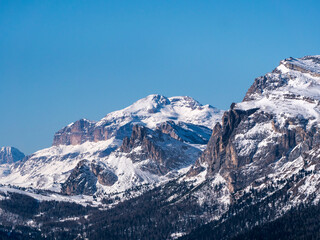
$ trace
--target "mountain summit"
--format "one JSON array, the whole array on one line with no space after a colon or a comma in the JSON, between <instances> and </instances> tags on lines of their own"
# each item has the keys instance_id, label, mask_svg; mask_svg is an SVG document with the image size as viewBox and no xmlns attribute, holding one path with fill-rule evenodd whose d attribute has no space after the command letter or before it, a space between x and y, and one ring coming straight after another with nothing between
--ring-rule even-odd
<instances>
[{"instance_id":1,"label":"mountain summit","mask_svg":"<svg viewBox=\"0 0 320 240\"><path fill-rule=\"evenodd\" d=\"M83 119L70 124L56 133L54 137L53 145L75 145L83 143L87 141L92 142L96 142L109 139L113 137L120 140L131 135L131 129L134 124L137 124L145 126L151 129L155 129L161 123L168 121L172 121L176 123L180 122L202 126L212 129L214 123L219 120L223 112L209 105L202 105L191 97L173 97L169 98L155 94L139 100L130 106L124 109L110 113L98 122L95 122Z\"/></svg>"},{"instance_id":2,"label":"mountain summit","mask_svg":"<svg viewBox=\"0 0 320 240\"><path fill-rule=\"evenodd\" d=\"M249 198L254 198L253 194L248 194L249 189L256 191L264 195L273 195L272 201L276 202L281 208L275 208L273 214L280 210L283 212L302 203L310 203L315 204L319 201L320 191L320 173L315 169L320 169L319 160L320 132L319 126L320 122L320 61L319 56L308 56L301 58L289 58L282 61L274 71L256 79L241 103L233 104L230 110L225 112L220 123L216 124L206 149L188 173L189 178L204 173L207 179L223 178L228 189L231 202L244 201ZM287 199L284 203L280 201L283 197Z\"/></svg>"},{"instance_id":3,"label":"mountain summit","mask_svg":"<svg viewBox=\"0 0 320 240\"><path fill-rule=\"evenodd\" d=\"M25 155L16 148L12 147L1 147L0 150L0 164L9 164L17 162L22 160L25 156Z\"/></svg>"}]
</instances>

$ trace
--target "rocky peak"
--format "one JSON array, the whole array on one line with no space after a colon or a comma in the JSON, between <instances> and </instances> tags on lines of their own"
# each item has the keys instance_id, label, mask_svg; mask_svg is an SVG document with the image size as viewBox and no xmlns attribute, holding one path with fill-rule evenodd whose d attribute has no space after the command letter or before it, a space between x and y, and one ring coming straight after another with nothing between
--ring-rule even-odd
<instances>
[{"instance_id":1,"label":"rocky peak","mask_svg":"<svg viewBox=\"0 0 320 240\"><path fill-rule=\"evenodd\" d=\"M156 129L160 131L165 134L166 134L175 139L180 141L189 143L194 144L207 144L210 138L212 131L212 130L204 126L202 126L191 124L184 123L182 122L167 121L158 125Z\"/></svg>"},{"instance_id":2,"label":"rocky peak","mask_svg":"<svg viewBox=\"0 0 320 240\"><path fill-rule=\"evenodd\" d=\"M191 97L187 96L176 96L178 97L173 97L169 98L170 101L173 105L186 107L194 110L198 108L202 108L200 107L204 106L197 101Z\"/></svg>"},{"instance_id":3,"label":"rocky peak","mask_svg":"<svg viewBox=\"0 0 320 240\"><path fill-rule=\"evenodd\" d=\"M124 138L123 143L121 146L120 150L124 152L130 152L132 149L140 144L145 140L147 141L147 128L143 126L139 125L134 125L132 129L132 133L130 138L128 137ZM149 132L151 132L150 129Z\"/></svg>"},{"instance_id":4,"label":"rocky peak","mask_svg":"<svg viewBox=\"0 0 320 240\"><path fill-rule=\"evenodd\" d=\"M319 135L320 111L319 107L320 79L316 74L320 71L319 56L309 56L299 59L290 58L282 61L279 67L274 71L256 79L248 91L243 102L232 105L230 110L223 115L221 124L217 122L205 151L188 173L190 177L206 169L208 178L218 173L226 179L231 192L235 192L247 186L269 174L276 174L278 170L274 164L279 161L284 164L303 156L308 150L319 147Z\"/></svg>"},{"instance_id":5,"label":"rocky peak","mask_svg":"<svg viewBox=\"0 0 320 240\"><path fill-rule=\"evenodd\" d=\"M165 106L170 104L170 100L168 98L158 94L153 94L141 99L134 103L130 106L128 108L124 109L126 112L130 112L136 114L138 114L142 112L149 113L155 113Z\"/></svg>"},{"instance_id":6,"label":"rocky peak","mask_svg":"<svg viewBox=\"0 0 320 240\"><path fill-rule=\"evenodd\" d=\"M244 98L244 101L248 101L255 100L264 96L270 95L275 91L279 91L285 94L301 95L307 97L314 98L318 99L320 97L315 94L316 91L318 94L320 81L319 79L316 79L320 77L320 56L307 56L302 58L292 58L292 57L282 60L277 68L275 68L272 72L260 77L256 78L253 84L249 89L247 93Z\"/></svg>"},{"instance_id":7,"label":"rocky peak","mask_svg":"<svg viewBox=\"0 0 320 240\"><path fill-rule=\"evenodd\" d=\"M22 160L25 156L23 153L16 148L12 147L1 147L0 150L0 164L4 164L9 163L9 164L17 162Z\"/></svg>"},{"instance_id":8,"label":"rocky peak","mask_svg":"<svg viewBox=\"0 0 320 240\"><path fill-rule=\"evenodd\" d=\"M120 152L121 151L125 153L129 153L129 157L131 158L133 162L143 161L149 159L153 160L159 164L162 165L164 158L165 154L164 150L159 147L156 143L156 141L160 142L164 141L159 131L155 132L143 126L139 125L134 125L132 129L132 133L130 138L124 138L123 143L120 148ZM140 151L135 151L136 148L141 148Z\"/></svg>"}]
</instances>

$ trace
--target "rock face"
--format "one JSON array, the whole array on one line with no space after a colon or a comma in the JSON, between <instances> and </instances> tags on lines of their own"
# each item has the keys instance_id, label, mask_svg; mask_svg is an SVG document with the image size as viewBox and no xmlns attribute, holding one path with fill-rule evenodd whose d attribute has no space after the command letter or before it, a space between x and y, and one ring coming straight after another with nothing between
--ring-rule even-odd
<instances>
[{"instance_id":1,"label":"rock face","mask_svg":"<svg viewBox=\"0 0 320 240\"><path fill-rule=\"evenodd\" d=\"M232 104L231 109L224 113L221 124L217 122L206 149L187 175L194 176L207 169L207 177L213 176L219 172L228 182L229 190L234 193L250 185L263 177L274 174L279 171L274 167L277 160L283 164L294 161L311 150L319 147L320 139L319 128L320 110L319 105L320 79L317 74L320 70L320 58L316 56L297 59L289 58L281 62L279 67L265 76L257 78L248 91L242 103Z\"/></svg>"},{"instance_id":2,"label":"rock face","mask_svg":"<svg viewBox=\"0 0 320 240\"><path fill-rule=\"evenodd\" d=\"M118 179L116 175L102 163L98 163L94 161L90 163L88 160L81 160L77 165L72 171L70 175L66 181L62 185L61 192L68 195L80 195L78 194L90 195L94 194L97 190L96 186L97 180L101 184L105 186L112 186Z\"/></svg>"},{"instance_id":3,"label":"rock face","mask_svg":"<svg viewBox=\"0 0 320 240\"><path fill-rule=\"evenodd\" d=\"M142 162L148 160L143 166L143 169L157 175L165 175L170 171L175 169L176 170L189 165L194 162L194 161L200 153L200 150L173 138L170 135L166 134L159 130L154 131L143 126L135 125L132 130L132 134L130 138L125 138L121 147L120 146L120 151L126 153L129 158L134 162Z\"/></svg>"},{"instance_id":4,"label":"rock face","mask_svg":"<svg viewBox=\"0 0 320 240\"><path fill-rule=\"evenodd\" d=\"M207 144L210 138L210 136L212 132L212 130L204 126L202 126L180 122L175 123L174 121L168 121L163 123L162 123L157 126L157 130L160 130L162 133L167 134L174 139L193 144Z\"/></svg>"},{"instance_id":5,"label":"rock face","mask_svg":"<svg viewBox=\"0 0 320 240\"><path fill-rule=\"evenodd\" d=\"M85 119L81 119L69 125L56 133L54 137L53 144L54 145L75 145L80 144L87 141L91 141L94 139L93 138L92 134L90 134L94 125L94 123L90 121Z\"/></svg>"},{"instance_id":6,"label":"rock face","mask_svg":"<svg viewBox=\"0 0 320 240\"><path fill-rule=\"evenodd\" d=\"M98 182L102 185L107 186L112 186L118 179L118 177L107 167L102 163L98 163L95 161L93 161L90 166L93 173L97 178Z\"/></svg>"},{"instance_id":7,"label":"rock face","mask_svg":"<svg viewBox=\"0 0 320 240\"><path fill-rule=\"evenodd\" d=\"M231 239L240 232L254 227L258 222L263 223L272 221L286 213L290 208L296 208L302 204L307 205L319 204L320 200L320 150L320 56L308 56L299 59L289 58L282 61L274 71L256 79L246 94L242 102L231 105L230 110L224 113L221 123L216 124L206 149L201 156L187 174L188 179L200 179L205 176L203 186L207 186L206 181L214 181L221 176L227 183L230 200L228 213L219 216L220 220L208 225L211 229L207 236L214 235L222 239ZM240 229L228 236L231 231L216 232L222 236L214 234L214 230L230 220L233 229ZM254 212L254 217L247 217L248 212ZM242 226L235 227L236 222L243 222ZM199 233L203 232L205 228L200 228ZM202 238L200 233L197 238ZM191 237L185 239L195 239Z\"/></svg>"},{"instance_id":8,"label":"rock face","mask_svg":"<svg viewBox=\"0 0 320 240\"><path fill-rule=\"evenodd\" d=\"M213 130L212 135L206 149L199 160L199 162L206 162L209 164L208 173L212 175L216 173L220 170L221 166L225 165L228 169L232 168L236 168L240 166L248 163L246 158L239 159L236 154L235 147L232 141L236 133L237 128L241 122L248 118L251 115L259 109L253 109L246 111L236 109L232 109L224 113L222 120L222 126L219 122ZM216 161L217 158L220 161Z\"/></svg>"},{"instance_id":9,"label":"rock face","mask_svg":"<svg viewBox=\"0 0 320 240\"><path fill-rule=\"evenodd\" d=\"M88 161L84 160L80 161L77 165L72 171L69 177L66 182L62 184L62 188L61 192L68 195L79 195L77 194L91 195L95 193L96 189L96 182L97 180L95 176L90 169L88 165Z\"/></svg>"},{"instance_id":10,"label":"rock face","mask_svg":"<svg viewBox=\"0 0 320 240\"><path fill-rule=\"evenodd\" d=\"M96 126L96 123L85 119L81 119L71 124L59 131L54 135L53 146L66 145L78 145L88 141L91 142L96 142L111 139L109 138L115 137L121 139L126 136L130 136L132 125L131 123L125 124L119 127L112 127L108 128L107 126Z\"/></svg>"},{"instance_id":11,"label":"rock face","mask_svg":"<svg viewBox=\"0 0 320 240\"><path fill-rule=\"evenodd\" d=\"M184 143L180 135L174 135L177 139L171 137L172 132L164 131L161 127L155 130L137 124L132 127L130 137L125 137L121 145L118 149L112 148L97 152L92 157L96 156L98 160L81 160L71 171L70 175L62 185L61 192L68 195L76 195L80 194L91 195L95 193L99 183L103 187L113 187L117 190L117 185L124 185L124 180L127 181L129 177L139 185L146 182L146 179L155 179L171 172L176 172L183 168L190 166L201 154L201 150L186 143ZM125 166L129 169L133 168L133 172L125 173L127 169L120 169L113 165L113 170L108 166L108 161L118 161L122 166L121 159L125 159L125 161L131 161ZM205 138L200 137L203 133L200 131L199 135L193 132L189 133L193 141L200 140L205 142ZM178 126L170 122L176 129L181 130ZM209 131L204 127L202 127L203 132ZM72 153L64 158L72 157ZM133 183L128 183L125 185L129 186ZM78 153L77 158L82 157ZM200 128L195 125L194 128Z\"/></svg>"},{"instance_id":12,"label":"rock face","mask_svg":"<svg viewBox=\"0 0 320 240\"><path fill-rule=\"evenodd\" d=\"M12 147L1 147L0 150L0 164L9 164L17 162L22 160L25 156L25 155L16 148Z\"/></svg>"}]
</instances>

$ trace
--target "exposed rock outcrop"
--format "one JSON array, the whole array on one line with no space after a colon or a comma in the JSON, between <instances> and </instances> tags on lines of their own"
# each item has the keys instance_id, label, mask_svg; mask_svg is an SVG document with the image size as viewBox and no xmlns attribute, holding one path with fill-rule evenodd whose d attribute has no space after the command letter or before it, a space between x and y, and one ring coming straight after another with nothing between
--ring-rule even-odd
<instances>
[{"instance_id":1,"label":"exposed rock outcrop","mask_svg":"<svg viewBox=\"0 0 320 240\"><path fill-rule=\"evenodd\" d=\"M104 165L104 164L93 161L91 164L91 169L93 173L97 178L98 182L102 185L107 186L112 186L118 179L117 175L116 175L108 168Z\"/></svg>"},{"instance_id":2,"label":"exposed rock outcrop","mask_svg":"<svg viewBox=\"0 0 320 240\"><path fill-rule=\"evenodd\" d=\"M140 162L148 160L143 167L146 170L154 174L163 175L174 169L179 169L186 166L194 161L200 153L200 150L173 138L159 130L154 131L143 126L135 125L132 130L132 134L130 138L125 138L121 147L120 146L120 151L126 153L129 158L134 162Z\"/></svg>"},{"instance_id":3,"label":"exposed rock outcrop","mask_svg":"<svg viewBox=\"0 0 320 240\"><path fill-rule=\"evenodd\" d=\"M71 124L59 131L54 135L53 145L55 146L60 145L75 145L80 144L86 141L91 140L92 137L88 134L91 130L92 126L93 127L94 123L85 119L81 119Z\"/></svg>"},{"instance_id":4,"label":"exposed rock outcrop","mask_svg":"<svg viewBox=\"0 0 320 240\"><path fill-rule=\"evenodd\" d=\"M77 194L91 195L95 193L96 191L96 184L97 180L96 177L90 169L88 165L88 161L87 160L83 160L78 163L76 167L72 171L69 177L66 182L62 184L61 192L68 195L79 195Z\"/></svg>"},{"instance_id":5,"label":"exposed rock outcrop","mask_svg":"<svg viewBox=\"0 0 320 240\"><path fill-rule=\"evenodd\" d=\"M176 123L173 121L169 121L162 123L157 126L157 129L175 139L181 141L194 144L207 144L209 140L212 133L212 130L204 126L201 126L192 124L188 124L181 122Z\"/></svg>"},{"instance_id":6,"label":"exposed rock outcrop","mask_svg":"<svg viewBox=\"0 0 320 240\"><path fill-rule=\"evenodd\" d=\"M91 162L87 160L81 160L77 165L72 171L70 175L67 180L63 183L61 188L61 192L68 195L77 195L79 194L90 195L94 194L97 190L97 181L102 185L107 186L112 186L119 178L109 169L103 164L95 161Z\"/></svg>"},{"instance_id":7,"label":"exposed rock outcrop","mask_svg":"<svg viewBox=\"0 0 320 240\"><path fill-rule=\"evenodd\" d=\"M54 135L53 146L64 145L76 145L81 144L88 141L91 142L96 142L106 140L112 138L110 137L115 137L121 139L126 136L130 136L131 132L132 124L130 123L119 127L115 126L110 127L106 126L96 126L95 122L90 121L85 119L81 119L67 126L59 131Z\"/></svg>"}]
</instances>

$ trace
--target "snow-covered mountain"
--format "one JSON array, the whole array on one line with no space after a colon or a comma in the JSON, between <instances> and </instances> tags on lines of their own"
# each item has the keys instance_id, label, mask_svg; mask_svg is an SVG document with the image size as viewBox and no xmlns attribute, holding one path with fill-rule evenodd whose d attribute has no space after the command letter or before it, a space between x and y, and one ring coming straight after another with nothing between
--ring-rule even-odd
<instances>
[{"instance_id":1,"label":"snow-covered mountain","mask_svg":"<svg viewBox=\"0 0 320 240\"><path fill-rule=\"evenodd\" d=\"M25 156L23 153L16 148L12 147L1 147L0 150L0 164L9 164L17 162L22 160Z\"/></svg>"},{"instance_id":2,"label":"snow-covered mountain","mask_svg":"<svg viewBox=\"0 0 320 240\"><path fill-rule=\"evenodd\" d=\"M226 196L231 198L230 204L237 203L240 211L248 207L248 201L253 205L266 201L267 206L272 206L272 215L265 216L264 221L270 221L284 214L290 209L301 204L318 204L320 197L320 163L319 159L320 135L319 127L320 121L320 56L309 56L298 59L289 58L282 61L274 71L256 79L241 103L232 104L230 110L225 112L222 118L222 122L216 124L206 149L188 173L190 178L205 174L207 179L223 178L229 190Z\"/></svg>"},{"instance_id":3,"label":"snow-covered mountain","mask_svg":"<svg viewBox=\"0 0 320 240\"><path fill-rule=\"evenodd\" d=\"M190 97L173 97L169 98L159 95L150 95L145 98L139 100L130 106L124 109L110 113L98 122L91 121L86 119L82 119L70 124L56 133L54 137L53 145L75 145L83 143L87 141L95 142L109 139L113 137L117 139L122 139L131 135L132 125L137 124L145 126L151 129L156 129L159 124L169 121L172 121L177 124L181 122L183 123L206 127L212 129L215 122L219 121L223 112L209 105L202 105L198 102Z\"/></svg>"},{"instance_id":4,"label":"snow-covered mountain","mask_svg":"<svg viewBox=\"0 0 320 240\"><path fill-rule=\"evenodd\" d=\"M25 158L22 164L11 168L11 174L0 178L1 183L40 189L49 189L64 194L77 196L64 196L63 201L76 199L83 205L85 200L95 204L103 204L108 210L85 210L85 217L76 215L77 219L69 219L69 224L83 237L97 238L107 236L112 239L175 239L182 236L186 239L209 239L214 236L218 239L232 239L259 225L271 222L295 211L312 206L320 210L320 56L308 56L301 58L289 58L284 60L271 72L256 79L241 103L233 103L228 111L222 112L208 105L203 106L189 97L176 97L168 98L157 95L151 95L122 110L111 113L98 122L82 119L67 126L55 134L53 146L39 151ZM65 228L60 227L61 221L59 214L55 220L50 220L50 224L55 227L55 233L67 234ZM32 219L38 223L33 229L41 228L49 234L54 234L50 230L43 228L37 214ZM3 187L6 193L1 194L6 198L10 198L10 188ZM43 193L28 193L40 200ZM70 236L79 236L74 234L71 229L67 231ZM54 195L45 192L50 199L59 195ZM45 220L49 217L42 211ZM310 219L318 223L318 219Z\"/></svg>"},{"instance_id":5,"label":"snow-covered mountain","mask_svg":"<svg viewBox=\"0 0 320 240\"><path fill-rule=\"evenodd\" d=\"M22 187L31 187L39 189L46 189L72 195L77 194L102 194L123 192L134 187L153 184L169 180L179 175L194 163L210 138L212 126L221 118L223 112L208 105L204 106L190 97L174 97L168 98L158 95L151 95L122 110L110 113L100 121L96 122L83 119L70 124L55 134L52 147L41 150L27 157L23 163L18 166L12 167L10 175L3 175L0 179L2 183L10 184Z\"/></svg>"},{"instance_id":6,"label":"snow-covered mountain","mask_svg":"<svg viewBox=\"0 0 320 240\"><path fill-rule=\"evenodd\" d=\"M19 164L20 160L21 162L25 156L24 153L23 153L16 148L12 147L1 147L0 150L0 176L5 176L9 174L10 174L10 168L12 168L15 164Z\"/></svg>"}]
</instances>

